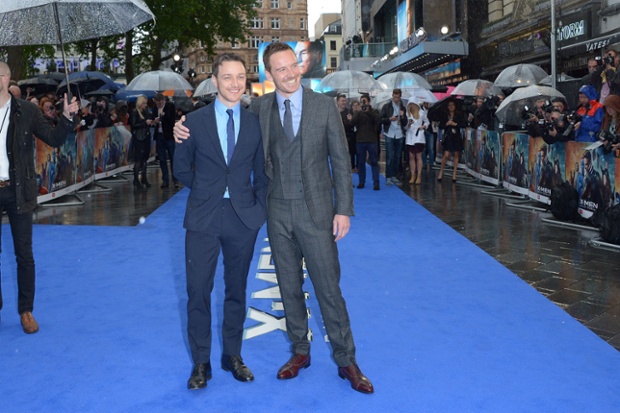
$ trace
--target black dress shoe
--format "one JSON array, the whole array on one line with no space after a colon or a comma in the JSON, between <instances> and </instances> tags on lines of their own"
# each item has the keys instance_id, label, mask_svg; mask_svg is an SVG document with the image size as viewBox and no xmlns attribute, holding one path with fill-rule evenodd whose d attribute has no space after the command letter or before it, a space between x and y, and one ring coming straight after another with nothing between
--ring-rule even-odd
<instances>
[{"instance_id":1,"label":"black dress shoe","mask_svg":"<svg viewBox=\"0 0 620 413\"><path fill-rule=\"evenodd\" d=\"M363 183L359 183L357 186L358 189L363 189L365 186L365 184Z\"/></svg>"},{"instance_id":2,"label":"black dress shoe","mask_svg":"<svg viewBox=\"0 0 620 413\"><path fill-rule=\"evenodd\" d=\"M254 380L254 376L250 370L243 362L242 358L239 356L229 356L223 355L222 357L221 366L223 370L232 372L234 378L239 381L245 382L249 382Z\"/></svg>"},{"instance_id":3,"label":"black dress shoe","mask_svg":"<svg viewBox=\"0 0 620 413\"><path fill-rule=\"evenodd\" d=\"M202 364L203 363L195 364L190 377L187 384L188 389L193 390L201 389L207 387L207 381L212 378L212 370L210 362Z\"/></svg>"}]
</instances>

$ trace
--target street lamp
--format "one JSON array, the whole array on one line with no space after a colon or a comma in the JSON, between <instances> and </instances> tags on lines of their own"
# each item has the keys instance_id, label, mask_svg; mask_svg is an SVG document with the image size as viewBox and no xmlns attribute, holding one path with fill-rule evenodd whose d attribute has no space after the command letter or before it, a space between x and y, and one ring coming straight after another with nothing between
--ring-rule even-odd
<instances>
[{"instance_id":1,"label":"street lamp","mask_svg":"<svg viewBox=\"0 0 620 413\"><path fill-rule=\"evenodd\" d=\"M441 27L440 31L442 35L444 35L448 34L449 30L449 27L446 25L445 25Z\"/></svg>"},{"instance_id":2,"label":"street lamp","mask_svg":"<svg viewBox=\"0 0 620 413\"><path fill-rule=\"evenodd\" d=\"M173 56L173 61L176 62L172 64L171 69L175 72L181 74L183 73L183 64L181 60L181 56L177 53L176 52Z\"/></svg>"}]
</instances>

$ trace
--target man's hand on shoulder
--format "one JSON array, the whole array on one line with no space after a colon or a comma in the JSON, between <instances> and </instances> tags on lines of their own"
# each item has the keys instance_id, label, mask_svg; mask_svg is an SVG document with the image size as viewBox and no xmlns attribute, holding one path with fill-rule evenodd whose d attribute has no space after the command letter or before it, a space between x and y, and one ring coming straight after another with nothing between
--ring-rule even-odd
<instances>
[{"instance_id":1,"label":"man's hand on shoulder","mask_svg":"<svg viewBox=\"0 0 620 413\"><path fill-rule=\"evenodd\" d=\"M186 119L184 114L175 124L174 128L173 129L173 135L176 143L179 144L183 143L184 140L188 139L190 135L189 133L189 129L183 125L183 123Z\"/></svg>"}]
</instances>

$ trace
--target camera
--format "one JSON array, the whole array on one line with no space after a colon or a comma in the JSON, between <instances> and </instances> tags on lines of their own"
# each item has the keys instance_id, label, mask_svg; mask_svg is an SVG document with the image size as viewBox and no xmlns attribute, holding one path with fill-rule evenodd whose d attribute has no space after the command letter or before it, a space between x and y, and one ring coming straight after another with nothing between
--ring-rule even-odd
<instances>
[{"instance_id":1,"label":"camera","mask_svg":"<svg viewBox=\"0 0 620 413\"><path fill-rule=\"evenodd\" d=\"M603 141L603 152L606 154L612 152L612 145L620 143L619 137L612 133L608 130L601 130L597 136L598 139Z\"/></svg>"},{"instance_id":2,"label":"camera","mask_svg":"<svg viewBox=\"0 0 620 413\"><path fill-rule=\"evenodd\" d=\"M362 111L366 111L368 110L368 106L366 104L362 104L361 109Z\"/></svg>"},{"instance_id":3,"label":"camera","mask_svg":"<svg viewBox=\"0 0 620 413\"><path fill-rule=\"evenodd\" d=\"M500 98L497 96L490 96L485 100L485 104L486 104L488 109L493 109L499 104Z\"/></svg>"},{"instance_id":4,"label":"camera","mask_svg":"<svg viewBox=\"0 0 620 413\"><path fill-rule=\"evenodd\" d=\"M613 67L615 66L614 63L614 57L610 52L608 55L604 57L598 56L594 57L598 65L601 66L605 65L609 65Z\"/></svg>"},{"instance_id":5,"label":"camera","mask_svg":"<svg viewBox=\"0 0 620 413\"><path fill-rule=\"evenodd\" d=\"M568 114L565 118L568 123L568 125L562 135L566 138L570 138L573 134L576 123L580 122L582 120L582 116L578 115L576 111L571 112L573 113Z\"/></svg>"},{"instance_id":6,"label":"camera","mask_svg":"<svg viewBox=\"0 0 620 413\"><path fill-rule=\"evenodd\" d=\"M522 109L521 114L521 118L526 121L537 115L532 111L531 111L529 107L527 105Z\"/></svg>"}]
</instances>

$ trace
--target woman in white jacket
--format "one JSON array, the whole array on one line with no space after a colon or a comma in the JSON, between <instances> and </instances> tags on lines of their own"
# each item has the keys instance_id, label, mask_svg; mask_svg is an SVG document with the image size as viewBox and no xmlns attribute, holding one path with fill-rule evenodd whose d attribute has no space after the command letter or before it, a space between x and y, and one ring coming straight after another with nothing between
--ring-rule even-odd
<instances>
[{"instance_id":1,"label":"woman in white jacket","mask_svg":"<svg viewBox=\"0 0 620 413\"><path fill-rule=\"evenodd\" d=\"M410 184L421 184L423 164L422 155L425 147L425 130L430 123L425 113L416 102L410 101L407 105L407 112L408 122L406 130L406 137L405 144L409 154L409 163L411 174Z\"/></svg>"}]
</instances>

